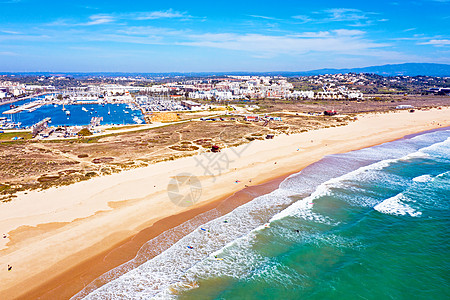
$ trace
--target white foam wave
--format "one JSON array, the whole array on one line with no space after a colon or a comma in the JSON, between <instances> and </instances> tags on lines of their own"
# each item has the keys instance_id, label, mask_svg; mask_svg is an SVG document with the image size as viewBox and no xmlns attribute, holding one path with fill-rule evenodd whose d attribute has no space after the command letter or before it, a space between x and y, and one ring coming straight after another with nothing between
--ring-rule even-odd
<instances>
[{"instance_id":1,"label":"white foam wave","mask_svg":"<svg viewBox=\"0 0 450 300\"><path fill-rule=\"evenodd\" d=\"M247 280L264 280L271 284L286 285L291 285L299 280L304 276L284 265L267 257L261 256L258 251L253 249L253 245L260 230L253 230L248 236L240 238L212 255L208 258L195 265L184 274L180 281L172 285L168 288L156 295L153 299L177 299L176 295L184 291L197 287L197 282L203 279L218 278L228 277L238 279L247 278ZM351 239L332 234L315 233L301 234L289 228L285 228L282 226L273 227L273 234L277 236L282 236L288 238L292 241L301 239L305 243L320 245L325 244L341 248L352 248L359 247L360 243ZM290 282L293 277L297 279Z\"/></svg>"},{"instance_id":2,"label":"white foam wave","mask_svg":"<svg viewBox=\"0 0 450 300\"><path fill-rule=\"evenodd\" d=\"M385 159L360 168L335 178L333 178L319 185L313 193L308 197L300 201L296 202L286 209L273 217L270 221L271 222L290 216L292 216L329 224L332 222L327 217L316 214L311 211L315 200L332 193L332 189L344 186L346 181L354 179L362 175L366 178L376 179L379 175L374 175L373 171L381 170L389 166L394 163L401 161L405 161L418 158L426 158L430 156L427 152L447 146L450 144L450 138L448 138L444 141L435 143L429 146L424 147L414 152L405 155L399 158ZM379 208L384 207L380 204ZM389 201L385 204L388 205ZM406 209L405 211L411 212Z\"/></svg>"},{"instance_id":3,"label":"white foam wave","mask_svg":"<svg viewBox=\"0 0 450 300\"><path fill-rule=\"evenodd\" d=\"M408 160L416 158L425 158L430 157L430 155L424 152L422 151L424 150L419 150L419 151L412 153L409 154L401 158L400 160Z\"/></svg>"},{"instance_id":4,"label":"white foam wave","mask_svg":"<svg viewBox=\"0 0 450 300\"><path fill-rule=\"evenodd\" d=\"M448 171L443 173L442 173L436 176L436 178L439 178L444 177L448 175L450 175L450 171Z\"/></svg>"},{"instance_id":5,"label":"white foam wave","mask_svg":"<svg viewBox=\"0 0 450 300\"><path fill-rule=\"evenodd\" d=\"M271 193L257 198L237 208L225 216L212 220L181 239L168 249L145 263L114 280L109 282L86 296L85 299L125 299L148 298L153 297L161 291L166 289L180 280L185 272L203 260L210 259L210 254L215 252L230 244L236 243L242 237L248 238L251 231L266 223L270 217L283 209L294 201L290 197L293 193L281 189L277 189Z\"/></svg>"},{"instance_id":6,"label":"white foam wave","mask_svg":"<svg viewBox=\"0 0 450 300\"><path fill-rule=\"evenodd\" d=\"M252 250L251 246L254 242L254 238L259 229L256 229L247 235L237 239L227 245L218 251L215 252L208 257L184 272L177 282L172 284L155 295L153 299L177 299L176 295L188 289L196 288L197 281L208 278L226 277L238 279L241 278L259 266L270 263L269 258L263 256Z\"/></svg>"},{"instance_id":7,"label":"white foam wave","mask_svg":"<svg viewBox=\"0 0 450 300\"><path fill-rule=\"evenodd\" d=\"M415 210L407 204L403 202L408 200L403 193L396 194L396 196L386 199L382 202L374 207L374 209L380 212L385 214L398 215L409 215L413 217L420 216L422 213Z\"/></svg>"},{"instance_id":8,"label":"white foam wave","mask_svg":"<svg viewBox=\"0 0 450 300\"><path fill-rule=\"evenodd\" d=\"M412 179L415 182L429 182L433 180L433 177L430 175L427 174L425 175L418 176Z\"/></svg>"},{"instance_id":9,"label":"white foam wave","mask_svg":"<svg viewBox=\"0 0 450 300\"><path fill-rule=\"evenodd\" d=\"M331 194L331 189L341 186L344 181L352 179L365 172L369 171L380 170L388 166L399 159L389 159L374 163L370 165L358 168L358 169L338 177L329 180L319 185L313 193L308 197L300 201L296 202L283 211L271 218L270 222L282 219L289 216L293 216L321 222L330 224L330 221L326 217L315 214L311 210L315 200L327 195Z\"/></svg>"},{"instance_id":10,"label":"white foam wave","mask_svg":"<svg viewBox=\"0 0 450 300\"><path fill-rule=\"evenodd\" d=\"M249 279L251 281L262 281L269 285L284 286L286 287L293 286L298 282L302 280L305 275L303 274L299 274L297 270L292 269L287 266L275 261L271 261L260 269L256 270Z\"/></svg>"},{"instance_id":11,"label":"white foam wave","mask_svg":"<svg viewBox=\"0 0 450 300\"><path fill-rule=\"evenodd\" d=\"M450 137L447 138L447 139L441 142L438 142L431 145L423 148L418 151L419 152L424 153L428 155L434 155L432 156L439 155L448 155L448 153L450 145Z\"/></svg>"}]
</instances>

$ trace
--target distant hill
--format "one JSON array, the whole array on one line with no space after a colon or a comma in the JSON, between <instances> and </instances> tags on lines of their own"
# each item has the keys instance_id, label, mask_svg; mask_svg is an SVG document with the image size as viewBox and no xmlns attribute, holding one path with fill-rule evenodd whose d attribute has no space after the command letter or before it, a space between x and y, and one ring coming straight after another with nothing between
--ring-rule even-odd
<instances>
[{"instance_id":1,"label":"distant hill","mask_svg":"<svg viewBox=\"0 0 450 300\"><path fill-rule=\"evenodd\" d=\"M374 66L359 68L337 69L322 69L307 71L292 72L282 71L256 72L241 71L233 72L185 72L149 73L127 72L86 72L82 73L72 72L5 72L0 74L4 74L24 76L35 76L39 75L54 76L69 76L77 78L94 76L105 77L134 76L159 77L174 77L178 76L185 77L205 77L231 75L237 75L282 76L292 77L295 76L304 76L330 74L361 73L372 73L384 76L396 76L400 75L411 76L416 76L420 75L425 76L450 77L450 65L446 64L424 63L406 63L402 64L391 64L379 66Z\"/></svg>"},{"instance_id":2,"label":"distant hill","mask_svg":"<svg viewBox=\"0 0 450 300\"><path fill-rule=\"evenodd\" d=\"M328 74L351 73L372 73L385 76L396 76L400 75L411 76L416 76L420 75L425 76L440 76L438 77L450 76L450 65L446 64L424 63L405 63L403 64L391 64L379 66L374 66L361 68L341 69L322 69L303 72L296 73L299 75L317 75Z\"/></svg>"}]
</instances>

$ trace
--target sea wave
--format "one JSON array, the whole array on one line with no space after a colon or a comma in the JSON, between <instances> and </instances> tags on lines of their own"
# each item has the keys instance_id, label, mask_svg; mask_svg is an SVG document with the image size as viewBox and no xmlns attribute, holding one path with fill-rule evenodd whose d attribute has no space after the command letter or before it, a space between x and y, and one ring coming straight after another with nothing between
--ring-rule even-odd
<instances>
[{"instance_id":1,"label":"sea wave","mask_svg":"<svg viewBox=\"0 0 450 300\"><path fill-rule=\"evenodd\" d=\"M270 217L292 203L291 192L282 189L278 189L269 194L261 196L239 207L227 214L202 225L192 232L181 239L168 249L150 260L116 279L106 284L87 295L84 299L114 299L118 296L122 299L135 299L140 297L147 298L155 296L158 292L167 288L178 281L186 271L202 260L207 259L211 254L231 243L235 243L240 237L246 236L253 230L266 223ZM83 292L72 299L79 299Z\"/></svg>"},{"instance_id":2,"label":"sea wave","mask_svg":"<svg viewBox=\"0 0 450 300\"><path fill-rule=\"evenodd\" d=\"M374 207L374 209L380 212L385 214L398 215L409 215L413 217L421 216L422 212L415 210L404 202L409 200L403 193L399 193L393 197L390 197Z\"/></svg>"},{"instance_id":3,"label":"sea wave","mask_svg":"<svg viewBox=\"0 0 450 300\"><path fill-rule=\"evenodd\" d=\"M421 175L416 177L412 179L415 182L429 182L433 180L433 177L431 175L427 174L423 175Z\"/></svg>"},{"instance_id":4,"label":"sea wave","mask_svg":"<svg viewBox=\"0 0 450 300\"><path fill-rule=\"evenodd\" d=\"M347 186L348 181L357 179L360 180L366 180L369 178L373 180L380 180L380 174L374 174L374 171L379 171L384 169L395 163L407 161L422 158L429 158L432 153L437 154L442 153L447 149L450 144L450 137L443 141L439 141L398 158L392 158L379 161L359 168L355 170L335 178L332 178L320 184L312 194L306 198L295 203L283 211L273 217L270 221L271 222L288 217L297 217L320 222L327 223L331 222L328 217L319 215L316 213L312 212L314 201L328 195L332 194L334 189ZM395 204L401 205L393 200L387 201L384 205L379 204L378 208L384 211L389 211L388 207L390 207L390 211L396 211ZM404 210L400 209L399 211L405 211L411 215L415 215L414 210L405 208ZM361 205L376 205L368 201L357 201ZM395 178L391 173L388 178L392 183Z\"/></svg>"}]
</instances>

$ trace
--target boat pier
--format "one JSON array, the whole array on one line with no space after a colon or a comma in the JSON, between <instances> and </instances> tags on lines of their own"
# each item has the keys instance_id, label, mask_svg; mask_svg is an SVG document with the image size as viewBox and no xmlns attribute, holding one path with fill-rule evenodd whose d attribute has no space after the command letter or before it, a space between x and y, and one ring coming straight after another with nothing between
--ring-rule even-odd
<instances>
[{"instance_id":1,"label":"boat pier","mask_svg":"<svg viewBox=\"0 0 450 300\"><path fill-rule=\"evenodd\" d=\"M48 117L44 119L33 125L31 129L32 131L32 135L33 137L37 136L37 135L48 127L48 123L52 120L50 119L52 118Z\"/></svg>"},{"instance_id":2,"label":"boat pier","mask_svg":"<svg viewBox=\"0 0 450 300\"><path fill-rule=\"evenodd\" d=\"M45 101L41 100L37 100L17 107L12 108L9 110L3 112L3 114L13 114L18 113L24 111L32 112L38 108L46 104Z\"/></svg>"}]
</instances>

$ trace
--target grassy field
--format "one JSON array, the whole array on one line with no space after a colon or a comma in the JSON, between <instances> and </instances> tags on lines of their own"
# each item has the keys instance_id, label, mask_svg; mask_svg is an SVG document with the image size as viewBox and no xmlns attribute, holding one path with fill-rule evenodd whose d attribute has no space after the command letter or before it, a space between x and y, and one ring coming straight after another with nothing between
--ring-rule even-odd
<instances>
[{"instance_id":1,"label":"grassy field","mask_svg":"<svg viewBox=\"0 0 450 300\"><path fill-rule=\"evenodd\" d=\"M88 179L94 176L109 174L158 162L197 154L201 151L210 151L211 145L217 145L222 148L239 145L255 139L264 139L266 134L287 134L335 125L345 124L348 120L339 120L328 117L318 116L306 116L285 115L281 114L283 122L245 122L242 117L227 117L222 121L194 121L168 125L163 127L123 133L112 133L106 136L88 137L76 140L47 141L25 140L10 142L11 136L6 136L8 142L0 142L0 183L2 187L0 191L0 199L9 200L16 191L64 185Z\"/></svg>"},{"instance_id":2,"label":"grassy field","mask_svg":"<svg viewBox=\"0 0 450 300\"><path fill-rule=\"evenodd\" d=\"M5 133L0 133L0 141L11 141L16 137L20 139L18 140L28 140L32 138L32 137L31 133L27 132L3 132Z\"/></svg>"},{"instance_id":3,"label":"grassy field","mask_svg":"<svg viewBox=\"0 0 450 300\"><path fill-rule=\"evenodd\" d=\"M126 126L121 126L117 127L117 126L107 128L104 130L110 131L121 130L137 128L142 127L142 125L128 125Z\"/></svg>"}]
</instances>

